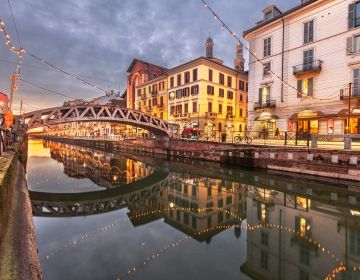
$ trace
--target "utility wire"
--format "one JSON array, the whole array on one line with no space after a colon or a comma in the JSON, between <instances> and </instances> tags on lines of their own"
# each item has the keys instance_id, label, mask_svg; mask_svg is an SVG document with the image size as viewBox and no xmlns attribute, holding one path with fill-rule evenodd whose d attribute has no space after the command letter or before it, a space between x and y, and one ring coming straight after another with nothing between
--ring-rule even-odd
<instances>
[{"instance_id":1,"label":"utility wire","mask_svg":"<svg viewBox=\"0 0 360 280\"><path fill-rule=\"evenodd\" d=\"M22 78L21 77L21 81L31 85L34 87L44 90L57 95L72 99L73 100L77 98L73 97L57 92L46 88L42 86L36 84L32 82L25 80Z\"/></svg>"},{"instance_id":2,"label":"utility wire","mask_svg":"<svg viewBox=\"0 0 360 280\"><path fill-rule=\"evenodd\" d=\"M21 46L20 38L19 34L15 20L11 5L10 0L8 0L8 3L11 14L15 29L17 36L18 41L21 48Z\"/></svg>"}]
</instances>

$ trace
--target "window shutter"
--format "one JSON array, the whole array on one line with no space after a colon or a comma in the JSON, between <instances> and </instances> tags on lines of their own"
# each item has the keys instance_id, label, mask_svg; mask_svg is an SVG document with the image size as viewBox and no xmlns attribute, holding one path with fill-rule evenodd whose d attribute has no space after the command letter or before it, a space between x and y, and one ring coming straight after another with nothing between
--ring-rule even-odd
<instances>
[{"instance_id":1,"label":"window shutter","mask_svg":"<svg viewBox=\"0 0 360 280\"><path fill-rule=\"evenodd\" d=\"M314 28L314 22L313 20L308 23L309 25L309 29L308 33L309 31L308 38L308 42L313 42Z\"/></svg>"},{"instance_id":2,"label":"window shutter","mask_svg":"<svg viewBox=\"0 0 360 280\"><path fill-rule=\"evenodd\" d=\"M297 97L300 98L302 97L302 80L298 80L297 83Z\"/></svg>"},{"instance_id":3,"label":"window shutter","mask_svg":"<svg viewBox=\"0 0 360 280\"><path fill-rule=\"evenodd\" d=\"M262 88L259 88L259 98L258 101L259 99L259 104L262 104Z\"/></svg>"},{"instance_id":4,"label":"window shutter","mask_svg":"<svg viewBox=\"0 0 360 280\"><path fill-rule=\"evenodd\" d=\"M352 53L353 51L353 37L349 37L347 38L346 47L346 51L348 55Z\"/></svg>"},{"instance_id":5,"label":"window shutter","mask_svg":"<svg viewBox=\"0 0 360 280\"><path fill-rule=\"evenodd\" d=\"M351 3L353 4L349 4L348 9L348 27L349 29L354 27L355 25L355 3Z\"/></svg>"},{"instance_id":6,"label":"window shutter","mask_svg":"<svg viewBox=\"0 0 360 280\"><path fill-rule=\"evenodd\" d=\"M308 79L308 94L309 96L313 96L313 78L309 78L311 79Z\"/></svg>"},{"instance_id":7,"label":"window shutter","mask_svg":"<svg viewBox=\"0 0 360 280\"><path fill-rule=\"evenodd\" d=\"M309 25L309 22L305 22L307 23L304 23L304 44L309 42L309 27L308 29Z\"/></svg>"}]
</instances>

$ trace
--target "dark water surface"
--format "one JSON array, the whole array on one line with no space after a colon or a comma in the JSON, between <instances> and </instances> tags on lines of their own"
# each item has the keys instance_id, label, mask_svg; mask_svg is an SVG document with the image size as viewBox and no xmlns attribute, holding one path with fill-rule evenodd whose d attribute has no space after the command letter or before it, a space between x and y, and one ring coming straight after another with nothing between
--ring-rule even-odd
<instances>
[{"instance_id":1,"label":"dark water surface","mask_svg":"<svg viewBox=\"0 0 360 280\"><path fill-rule=\"evenodd\" d=\"M30 189L40 258L45 279L205 279L209 280L226 279L360 279L360 186L353 184L338 184L322 183L299 177L283 176L262 171L249 171L221 166L217 164L176 159L167 160L132 154L116 154L58 143L39 140L30 140L27 173L28 184Z\"/></svg>"}]
</instances>

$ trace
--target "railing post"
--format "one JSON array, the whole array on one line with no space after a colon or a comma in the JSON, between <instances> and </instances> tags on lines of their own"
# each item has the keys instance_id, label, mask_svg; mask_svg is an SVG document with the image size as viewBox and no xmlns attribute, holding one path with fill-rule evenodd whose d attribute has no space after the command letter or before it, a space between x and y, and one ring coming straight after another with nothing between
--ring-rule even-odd
<instances>
[{"instance_id":1,"label":"railing post","mask_svg":"<svg viewBox=\"0 0 360 280\"><path fill-rule=\"evenodd\" d=\"M317 149L317 140L318 140L316 135L311 135L311 148L315 149L316 147Z\"/></svg>"},{"instance_id":2,"label":"railing post","mask_svg":"<svg viewBox=\"0 0 360 280\"><path fill-rule=\"evenodd\" d=\"M288 132L285 132L285 141L284 145L287 146L287 142Z\"/></svg>"},{"instance_id":3,"label":"railing post","mask_svg":"<svg viewBox=\"0 0 360 280\"><path fill-rule=\"evenodd\" d=\"M350 135L345 135L344 138L344 150L351 150L352 146L352 139Z\"/></svg>"},{"instance_id":4,"label":"railing post","mask_svg":"<svg viewBox=\"0 0 360 280\"><path fill-rule=\"evenodd\" d=\"M298 144L298 132L296 132L295 135L295 146L299 145Z\"/></svg>"}]
</instances>

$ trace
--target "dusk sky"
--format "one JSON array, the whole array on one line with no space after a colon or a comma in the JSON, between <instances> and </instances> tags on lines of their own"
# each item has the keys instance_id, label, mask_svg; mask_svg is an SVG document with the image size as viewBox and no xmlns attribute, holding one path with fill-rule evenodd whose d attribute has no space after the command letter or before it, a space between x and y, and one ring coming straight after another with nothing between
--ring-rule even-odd
<instances>
[{"instance_id":1,"label":"dusk sky","mask_svg":"<svg viewBox=\"0 0 360 280\"><path fill-rule=\"evenodd\" d=\"M218 21L214 20L210 13L202 4L200 0L55 0L10 0L20 37L21 46L34 54L67 71L104 88L124 92L126 85L127 69L133 58L137 58L169 68L200 56L204 55L204 43L210 32L214 40L214 55L224 60L225 65L233 66L236 42L229 33L221 29ZM72 78L53 70L25 53L21 75L23 79L63 94L88 100L105 93L82 84ZM278 0L274 1L252 0L208 0L209 4L238 35L252 26L262 17L261 12L266 5L274 4L284 11L300 3L300 0ZM43 108L61 105L67 98L39 89L22 82L14 98L14 112L18 111L21 98L27 112ZM9 75L14 69L16 57L3 42L0 46L0 91L9 94ZM5 20L5 27L15 44L19 45L10 12L7 0L1 0L0 19Z\"/></svg>"}]
</instances>

